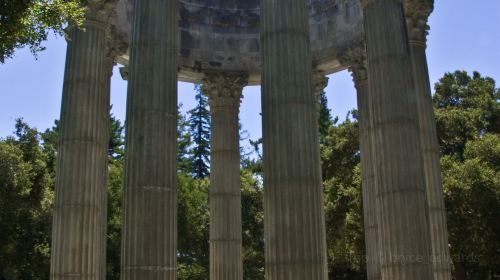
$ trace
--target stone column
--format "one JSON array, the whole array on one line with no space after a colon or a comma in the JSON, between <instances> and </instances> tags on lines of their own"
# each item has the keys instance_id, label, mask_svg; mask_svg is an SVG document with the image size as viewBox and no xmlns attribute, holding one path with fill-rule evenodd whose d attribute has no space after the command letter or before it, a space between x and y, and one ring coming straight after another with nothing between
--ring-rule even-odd
<instances>
[{"instance_id":1,"label":"stone column","mask_svg":"<svg viewBox=\"0 0 500 280\"><path fill-rule=\"evenodd\" d=\"M451 279L451 275L450 258L448 244L448 235L440 165L440 154L436 129L426 55L426 38L428 27L427 20L433 9L433 0L405 0L405 13L409 40L410 52L414 78L419 122L420 136L423 154L423 158L427 191L427 197L429 208L429 222L432 244L432 258L434 274L434 279L439 280L447 280Z\"/></svg>"},{"instance_id":2,"label":"stone column","mask_svg":"<svg viewBox=\"0 0 500 280\"><path fill-rule=\"evenodd\" d=\"M314 95L314 89L308 20L308 8L305 0L262 0L261 5L262 83L262 93L264 185L265 243L265 269L266 279L271 280L285 279L289 280L300 279L327 279L325 219L323 205L323 190L321 184L321 177L316 99Z\"/></svg>"},{"instance_id":3,"label":"stone column","mask_svg":"<svg viewBox=\"0 0 500 280\"><path fill-rule=\"evenodd\" d=\"M108 205L107 200L108 176L108 168L107 168L109 160L108 155L110 132L110 115L108 114L106 123L107 143L106 157L103 158L106 169L102 173L103 179L102 177L104 188L105 188L102 196L102 200L101 204L103 208L103 217L101 223L101 235L105 237L100 240L103 243L98 246L101 250L100 255L101 262L99 271L99 279L106 279L106 256L107 250L106 246L107 240L107 227L108 223L107 218L107 207ZM111 53L109 43L108 45L108 51L105 59L104 68L104 76L105 74L104 85L105 93L107 93L108 100L106 102L108 105L108 113L110 109L110 99L111 80L114 63L114 58Z\"/></svg>"},{"instance_id":4,"label":"stone column","mask_svg":"<svg viewBox=\"0 0 500 280\"><path fill-rule=\"evenodd\" d=\"M108 35L107 46L107 52L105 58L104 70L105 76L104 83L105 93L109 93L106 96L108 97L107 104L111 104L109 100L111 87L111 80L113 73L113 69L116 64L115 60L119 56L124 54L128 48L128 44L124 42L123 38L119 38L113 25L112 24ZM106 187L104 194L102 198L103 200L102 204L104 209L104 216L102 220L102 233L105 238L103 239L104 243L101 247L101 257L104 261L100 263L101 266L100 271L101 279L106 279L107 264L106 259L107 248L106 244L107 240L107 231L108 221L107 212L108 208L107 197L107 189L109 182L108 169L107 167L104 173L103 171L103 180ZM108 144L109 146L109 136L111 125L110 115L108 114L107 126L106 130L107 134ZM105 162L106 167L109 161L109 154L107 149L107 156L104 158ZM109 106L108 111L112 108Z\"/></svg>"},{"instance_id":5,"label":"stone column","mask_svg":"<svg viewBox=\"0 0 500 280\"><path fill-rule=\"evenodd\" d=\"M125 178L123 210L122 255L121 279L176 279L177 219L177 68L178 47L177 0L142 0L134 2L134 10L130 51L130 73L128 87L126 131Z\"/></svg>"},{"instance_id":6,"label":"stone column","mask_svg":"<svg viewBox=\"0 0 500 280\"><path fill-rule=\"evenodd\" d=\"M373 132L376 155L374 163L377 189L378 225L378 232L381 255L381 279L432 279L432 267L430 263L431 245L428 221L428 211L422 153L417 110L417 99L413 84L412 68L402 4L400 0L363 0L365 31L369 71L369 89L372 106Z\"/></svg>"},{"instance_id":7,"label":"stone column","mask_svg":"<svg viewBox=\"0 0 500 280\"><path fill-rule=\"evenodd\" d=\"M86 15L85 30L70 28L66 60L60 123L60 128L53 222L51 256L51 279L103 279L102 267L105 262L105 234L102 225L106 223L106 210L107 154L109 135L109 87L106 86L108 77L106 71L106 38L110 16L114 7L114 1L94 1L89 4Z\"/></svg>"},{"instance_id":8,"label":"stone column","mask_svg":"<svg viewBox=\"0 0 500 280\"><path fill-rule=\"evenodd\" d=\"M239 108L243 87L247 84L248 76L228 76L224 74L207 75L201 91L209 97L211 120L211 128L210 189L209 194L210 216L210 280L234 280L243 279L241 201L239 129Z\"/></svg>"},{"instance_id":9,"label":"stone column","mask_svg":"<svg viewBox=\"0 0 500 280\"><path fill-rule=\"evenodd\" d=\"M347 66L352 75L357 93L357 101L359 116L359 137L361 156L362 194L363 200L363 215L366 255L367 277L370 280L381 279L378 230L377 211L376 196L377 198L375 175L375 161L376 151L374 145L374 136L371 97L369 93L368 82L368 68L366 56L366 45L363 43L350 49L345 53L339 57L342 64Z\"/></svg>"}]
</instances>

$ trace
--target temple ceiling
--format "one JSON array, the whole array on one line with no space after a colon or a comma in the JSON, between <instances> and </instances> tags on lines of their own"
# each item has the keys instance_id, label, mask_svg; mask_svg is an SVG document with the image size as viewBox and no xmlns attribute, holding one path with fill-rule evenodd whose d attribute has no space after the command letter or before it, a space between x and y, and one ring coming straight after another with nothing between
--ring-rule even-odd
<instances>
[{"instance_id":1,"label":"temple ceiling","mask_svg":"<svg viewBox=\"0 0 500 280\"><path fill-rule=\"evenodd\" d=\"M179 0L179 34L180 38L179 55L179 80L190 82L200 82L206 72L243 72L249 74L251 84L260 84L260 13L259 0ZM337 57L350 47L360 42L363 37L363 26L362 11L359 0L309 0L309 22L313 63L317 70L329 74L343 69L339 62ZM130 40L132 17L132 0L119 0L117 8L117 14L113 24L121 35L122 40ZM117 60L120 64L128 65L128 52ZM287 51L285 45L282 51Z\"/></svg>"}]
</instances>

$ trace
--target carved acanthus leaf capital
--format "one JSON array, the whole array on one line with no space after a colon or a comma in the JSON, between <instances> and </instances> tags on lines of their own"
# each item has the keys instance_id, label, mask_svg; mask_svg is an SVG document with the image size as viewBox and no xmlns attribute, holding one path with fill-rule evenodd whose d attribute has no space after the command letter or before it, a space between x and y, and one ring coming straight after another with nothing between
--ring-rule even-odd
<instances>
[{"instance_id":1,"label":"carved acanthus leaf capital","mask_svg":"<svg viewBox=\"0 0 500 280\"><path fill-rule=\"evenodd\" d=\"M243 88L248 84L248 74L234 75L229 75L225 73L210 73L205 75L204 81L201 88L203 93L208 96L211 111L222 110L239 110L239 105L241 101Z\"/></svg>"},{"instance_id":2,"label":"carved acanthus leaf capital","mask_svg":"<svg viewBox=\"0 0 500 280\"><path fill-rule=\"evenodd\" d=\"M327 87L329 79L323 72L319 71L314 74L314 94L316 99L316 103L318 112L319 112L321 100L321 94L323 90Z\"/></svg>"},{"instance_id":3,"label":"carved acanthus leaf capital","mask_svg":"<svg viewBox=\"0 0 500 280\"><path fill-rule=\"evenodd\" d=\"M364 42L362 42L348 49L342 54L338 58L342 65L348 67L348 69L351 73L354 83L357 88L361 83L365 83L368 78L368 64L366 50L366 46Z\"/></svg>"},{"instance_id":4,"label":"carved acanthus leaf capital","mask_svg":"<svg viewBox=\"0 0 500 280\"><path fill-rule=\"evenodd\" d=\"M320 93L320 92L326 88L327 87L329 78L323 73L322 72L318 72L314 75L314 79L315 93L318 97Z\"/></svg>"},{"instance_id":5,"label":"carved acanthus leaf capital","mask_svg":"<svg viewBox=\"0 0 500 280\"><path fill-rule=\"evenodd\" d=\"M106 28L111 21L111 20L116 14L116 5L119 0L87 0L86 3L87 10L86 13L86 17L87 21L94 22L95 24L99 24Z\"/></svg>"},{"instance_id":6,"label":"carved acanthus leaf capital","mask_svg":"<svg viewBox=\"0 0 500 280\"><path fill-rule=\"evenodd\" d=\"M434 6L434 0L405 0L404 5L406 22L408 33L408 38L410 43L414 43L421 44L425 46L426 42L426 38L428 34L429 28L428 24L428 19L433 10Z\"/></svg>"},{"instance_id":7,"label":"carved acanthus leaf capital","mask_svg":"<svg viewBox=\"0 0 500 280\"><path fill-rule=\"evenodd\" d=\"M127 38L126 34L121 32L113 25L111 25L108 32L107 41L106 65L111 71L116 62L116 58L126 53L128 49L128 45Z\"/></svg>"}]
</instances>

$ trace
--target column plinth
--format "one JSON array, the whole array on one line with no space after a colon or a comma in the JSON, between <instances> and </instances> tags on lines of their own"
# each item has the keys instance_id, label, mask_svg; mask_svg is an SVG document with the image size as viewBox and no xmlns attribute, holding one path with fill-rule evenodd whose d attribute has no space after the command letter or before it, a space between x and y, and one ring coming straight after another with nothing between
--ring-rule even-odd
<instances>
[{"instance_id":1,"label":"column plinth","mask_svg":"<svg viewBox=\"0 0 500 280\"><path fill-rule=\"evenodd\" d=\"M211 119L211 131L210 186L209 195L210 217L210 280L234 280L243 279L241 201L240 166L239 125L239 107L243 88L248 82L248 76L228 76L224 74L207 75L202 86L202 92L208 96L209 100Z\"/></svg>"},{"instance_id":2,"label":"column plinth","mask_svg":"<svg viewBox=\"0 0 500 280\"><path fill-rule=\"evenodd\" d=\"M432 245L432 259L434 275L434 280L447 280L451 279L451 268L448 244L448 236L445 205L444 201L440 163L440 154L433 108L426 54L426 38L428 27L427 20L433 9L433 1L430 0L424 1L409 0L405 2L405 14L409 39L410 52L416 93L420 136L423 154L423 159L427 192L427 198L429 210L429 223Z\"/></svg>"},{"instance_id":3,"label":"column plinth","mask_svg":"<svg viewBox=\"0 0 500 280\"><path fill-rule=\"evenodd\" d=\"M366 54L366 45L363 43L350 49L345 53L339 57L342 64L348 66L348 70L351 72L357 93L357 101L359 116L359 137L361 157L362 192L363 204L363 214L367 272L367 279L372 280L376 280L381 279L380 264L378 230L376 195L377 196L374 165L376 153L374 145L373 115L368 83L368 68Z\"/></svg>"},{"instance_id":4,"label":"column plinth","mask_svg":"<svg viewBox=\"0 0 500 280\"><path fill-rule=\"evenodd\" d=\"M76 28L70 28L66 59L64 82L60 121L60 133L59 137L51 252L51 279L105 279L105 264L106 232L104 226L106 222L107 155L109 136L109 76L106 69L106 51L109 20L114 8L114 1L95 1L88 5L84 31Z\"/></svg>"},{"instance_id":5,"label":"column plinth","mask_svg":"<svg viewBox=\"0 0 500 280\"><path fill-rule=\"evenodd\" d=\"M130 73L128 85L126 130L125 175L123 210L121 268L121 279L130 280L166 279L171 280L176 279L177 220L177 68L178 32L177 1L169 0L142 0L134 2L134 10L130 51Z\"/></svg>"},{"instance_id":6,"label":"column plinth","mask_svg":"<svg viewBox=\"0 0 500 280\"><path fill-rule=\"evenodd\" d=\"M378 234L380 250L381 279L432 279L431 248L425 178L420 137L416 94L414 87L411 62L402 4L400 0L363 0L364 22L369 69L368 75L369 90L372 107L373 131L373 143L376 153L374 164L375 168L378 226Z\"/></svg>"},{"instance_id":7,"label":"column plinth","mask_svg":"<svg viewBox=\"0 0 500 280\"><path fill-rule=\"evenodd\" d=\"M327 279L326 237L320 162L317 111L317 100L314 94L314 88L307 8L306 0L262 0L261 5L262 94L264 191L265 269L266 279L272 280Z\"/></svg>"}]
</instances>

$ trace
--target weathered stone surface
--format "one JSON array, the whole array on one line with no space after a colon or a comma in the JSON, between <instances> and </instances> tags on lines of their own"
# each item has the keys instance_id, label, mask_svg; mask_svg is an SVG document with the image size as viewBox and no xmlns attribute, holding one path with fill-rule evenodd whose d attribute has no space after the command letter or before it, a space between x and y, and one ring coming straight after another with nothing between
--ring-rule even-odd
<instances>
[{"instance_id":1,"label":"weathered stone surface","mask_svg":"<svg viewBox=\"0 0 500 280\"><path fill-rule=\"evenodd\" d=\"M111 22L116 15L116 7L118 0L87 0L86 3L87 10L85 16L87 21L91 21L96 22L103 25L107 28L109 23Z\"/></svg>"},{"instance_id":2,"label":"weathered stone surface","mask_svg":"<svg viewBox=\"0 0 500 280\"><path fill-rule=\"evenodd\" d=\"M365 30L369 71L369 89L371 97L373 120L374 147L376 152L375 163L376 190L378 214L378 234L381 256L380 261L382 279L399 279L412 280L433 279L431 260L431 241L429 229L425 176L420 138L416 92L414 88L412 68L402 4L399 0L370 0L364 7Z\"/></svg>"},{"instance_id":3,"label":"weathered stone surface","mask_svg":"<svg viewBox=\"0 0 500 280\"><path fill-rule=\"evenodd\" d=\"M209 97L211 120L211 134L210 143L211 147L209 205L210 209L210 280L243 280L242 237L240 167L239 126L239 120L238 116L243 87L247 84L248 76L228 75L224 73L207 75L202 88L203 93Z\"/></svg>"},{"instance_id":4,"label":"weathered stone surface","mask_svg":"<svg viewBox=\"0 0 500 280\"><path fill-rule=\"evenodd\" d=\"M127 106L124 202L123 206L122 253L121 279L128 280L166 279L171 280L176 279L177 218L177 65L178 32L176 10L178 1L168 0L142 0L135 2L133 32L130 49L131 58Z\"/></svg>"},{"instance_id":5,"label":"weathered stone surface","mask_svg":"<svg viewBox=\"0 0 500 280\"><path fill-rule=\"evenodd\" d=\"M260 25L260 1L256 0L213 1L191 0L179 0L179 20L178 24L180 29L179 64L180 69L179 80L200 83L204 80L204 73L218 71L243 73L249 73L249 84L260 84L260 39L259 35ZM312 59L318 70L328 74L343 69L336 57L354 43L362 40L363 32L362 11L358 0L309 0L307 8L309 16L308 20L312 51ZM134 0L121 0L118 4L118 16L115 22L124 33L131 34L131 6ZM123 64L128 64L128 55L126 54L118 61Z\"/></svg>"},{"instance_id":6,"label":"weathered stone surface","mask_svg":"<svg viewBox=\"0 0 500 280\"><path fill-rule=\"evenodd\" d=\"M342 64L347 66L352 75L357 92L357 101L359 116L359 136L361 156L362 191L363 205L363 214L365 241L366 255L367 279L372 280L376 280L381 279L380 254L380 249L378 235L378 226L376 197L375 162L376 153L374 144L373 115L372 103L368 85L368 69L365 44L361 43L352 47L339 57Z\"/></svg>"},{"instance_id":7,"label":"weathered stone surface","mask_svg":"<svg viewBox=\"0 0 500 280\"><path fill-rule=\"evenodd\" d=\"M262 8L257 0L181 0L89 0L87 14L86 31L70 30L61 116L61 139L58 160L51 269L52 279L105 279L105 263L107 148L109 129L109 89L113 66L117 63L126 64L121 70L122 76L130 80L128 97L122 259L122 279L176 279L177 111L177 80L204 81L203 90L209 97L212 120L212 140L210 207L210 276L212 280L242 279L238 114L242 88L248 83L262 82L263 98L264 180L266 279L327 279L326 243L318 143L317 119L318 93L328 84L325 74L347 67L352 72L358 95L364 214L368 279L451 279L447 235L436 134L425 53L427 18L432 10L433 0L310 0L262 0ZM129 58L127 53L129 37L133 32ZM132 1L136 5L132 23ZM364 20L366 35L361 25ZM368 60L365 53L365 36Z\"/></svg>"},{"instance_id":8,"label":"weathered stone surface","mask_svg":"<svg viewBox=\"0 0 500 280\"><path fill-rule=\"evenodd\" d=\"M326 238L320 163L318 125L312 68L306 3L301 0L262 0L262 10L261 34L263 64L262 79L262 107L263 129L264 193L265 269L266 279L272 280L327 279Z\"/></svg>"},{"instance_id":9,"label":"weathered stone surface","mask_svg":"<svg viewBox=\"0 0 500 280\"><path fill-rule=\"evenodd\" d=\"M317 102L317 106L318 112L320 107L320 102L321 92L327 87L329 79L324 73L320 71L316 71L314 75L314 92Z\"/></svg>"},{"instance_id":10,"label":"weathered stone surface","mask_svg":"<svg viewBox=\"0 0 500 280\"><path fill-rule=\"evenodd\" d=\"M405 3L405 15L408 32L414 82L416 93L419 122L419 129L423 154L423 159L427 192L427 197L429 209L429 222L432 245L432 257L434 276L434 280L447 280L451 279L451 271L450 258L448 244L448 235L440 165L440 154L433 108L426 54L426 37L428 29L427 20L433 9L433 0L407 0Z\"/></svg>"},{"instance_id":11,"label":"weathered stone surface","mask_svg":"<svg viewBox=\"0 0 500 280\"><path fill-rule=\"evenodd\" d=\"M52 236L51 259L51 279L104 279L103 268L105 261L105 228L106 220L107 147L109 136L109 72L106 67L106 24L91 20L85 23L86 31L71 28L68 43L60 121L60 129Z\"/></svg>"}]
</instances>

